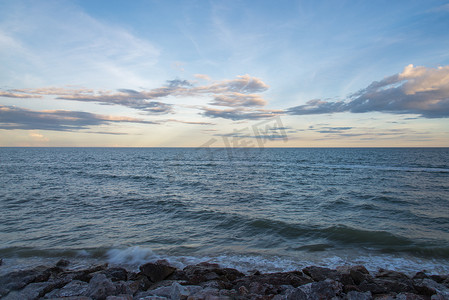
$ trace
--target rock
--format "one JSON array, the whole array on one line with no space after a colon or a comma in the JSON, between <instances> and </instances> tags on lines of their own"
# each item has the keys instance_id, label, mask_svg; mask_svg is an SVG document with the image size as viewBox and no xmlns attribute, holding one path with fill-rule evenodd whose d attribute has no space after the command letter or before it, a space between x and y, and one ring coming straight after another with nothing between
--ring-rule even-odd
<instances>
[{"instance_id":1,"label":"rock","mask_svg":"<svg viewBox=\"0 0 449 300\"><path fill-rule=\"evenodd\" d=\"M394 271L392 270L380 269L376 275L374 276L377 278L386 278L396 280L405 280L410 279L408 276L400 272Z\"/></svg>"},{"instance_id":2,"label":"rock","mask_svg":"<svg viewBox=\"0 0 449 300\"><path fill-rule=\"evenodd\" d=\"M449 280L449 275L430 275L430 278L436 282L439 283L444 283L444 282Z\"/></svg>"},{"instance_id":3,"label":"rock","mask_svg":"<svg viewBox=\"0 0 449 300\"><path fill-rule=\"evenodd\" d=\"M133 296L131 295L119 295L117 296L109 296L105 299L108 300L133 300Z\"/></svg>"},{"instance_id":4,"label":"rock","mask_svg":"<svg viewBox=\"0 0 449 300\"><path fill-rule=\"evenodd\" d=\"M139 267L140 270L142 274L146 276L153 282L157 282L165 279L172 274L173 274L176 269L176 268L162 264L148 263Z\"/></svg>"},{"instance_id":5,"label":"rock","mask_svg":"<svg viewBox=\"0 0 449 300\"><path fill-rule=\"evenodd\" d=\"M365 280L370 281L372 277L371 276L367 269L363 266L354 266L350 268L349 272L351 277L356 285L358 285Z\"/></svg>"},{"instance_id":6,"label":"rock","mask_svg":"<svg viewBox=\"0 0 449 300\"><path fill-rule=\"evenodd\" d=\"M375 295L375 300L394 300L396 299L394 295L388 294L378 294L380 295Z\"/></svg>"},{"instance_id":7,"label":"rock","mask_svg":"<svg viewBox=\"0 0 449 300\"><path fill-rule=\"evenodd\" d=\"M431 298L431 300L446 300L449 298L439 295L432 295Z\"/></svg>"},{"instance_id":8,"label":"rock","mask_svg":"<svg viewBox=\"0 0 449 300\"><path fill-rule=\"evenodd\" d=\"M290 292L290 294L286 296L286 299L291 300L304 300L327 299L331 299L339 297L342 291L342 287L341 283L333 280L328 279L323 281L309 283L299 287L294 290Z\"/></svg>"},{"instance_id":9,"label":"rock","mask_svg":"<svg viewBox=\"0 0 449 300\"><path fill-rule=\"evenodd\" d=\"M415 288L413 282L409 277L402 273L394 271L384 270L380 270L375 278L367 277L358 285L358 289L363 292L370 291L374 294L389 294L390 292L401 293L417 293Z\"/></svg>"},{"instance_id":10,"label":"rock","mask_svg":"<svg viewBox=\"0 0 449 300\"><path fill-rule=\"evenodd\" d=\"M97 275L93 276L89 283L86 291L84 295L95 299L102 300L106 299L108 297L106 296L114 295L114 294L116 290L114 285L111 280L107 278L104 274L95 274Z\"/></svg>"},{"instance_id":11,"label":"rock","mask_svg":"<svg viewBox=\"0 0 449 300\"><path fill-rule=\"evenodd\" d=\"M237 270L230 268L220 268L218 264L213 264L205 262L184 268L183 273L187 281L191 284L199 284L203 282L210 281L217 281L230 282L242 277L244 277L244 274Z\"/></svg>"},{"instance_id":12,"label":"rock","mask_svg":"<svg viewBox=\"0 0 449 300\"><path fill-rule=\"evenodd\" d=\"M93 267L86 269L79 270L73 271L64 271L57 275L60 279L64 278L70 281L73 280L79 280L83 281L88 282L92 279L93 275L92 273L96 273L107 269L108 265L109 264L104 264L100 265L94 266Z\"/></svg>"},{"instance_id":13,"label":"rock","mask_svg":"<svg viewBox=\"0 0 449 300\"><path fill-rule=\"evenodd\" d=\"M277 288L285 285L289 285L295 287L309 283L313 282L313 280L299 271L292 271L294 272L274 273L270 273L258 275L246 276L238 279L232 282L236 291L242 286L245 286L249 291L251 283L256 282L263 284L269 284Z\"/></svg>"},{"instance_id":14,"label":"rock","mask_svg":"<svg viewBox=\"0 0 449 300\"><path fill-rule=\"evenodd\" d=\"M291 291L286 295L285 299L290 300L307 300L308 298L306 294L302 289L297 288Z\"/></svg>"},{"instance_id":15,"label":"rock","mask_svg":"<svg viewBox=\"0 0 449 300\"><path fill-rule=\"evenodd\" d=\"M185 287L176 282L174 282L171 287L171 291L170 295L171 299L178 299L185 298L191 294L188 288ZM196 288L199 288L198 291L203 289L199 287Z\"/></svg>"},{"instance_id":16,"label":"rock","mask_svg":"<svg viewBox=\"0 0 449 300\"><path fill-rule=\"evenodd\" d=\"M127 281L128 277L128 272L126 269L118 267L113 267L115 268L109 268L99 272L100 273L104 274L108 278L112 280L113 282L118 281Z\"/></svg>"},{"instance_id":17,"label":"rock","mask_svg":"<svg viewBox=\"0 0 449 300\"><path fill-rule=\"evenodd\" d=\"M46 294L44 298L48 299L51 298L55 298L70 297L79 296L83 295L86 291L88 286L88 283L82 281L76 280L71 281L71 282L59 289L56 289Z\"/></svg>"},{"instance_id":18,"label":"rock","mask_svg":"<svg viewBox=\"0 0 449 300\"><path fill-rule=\"evenodd\" d=\"M67 297L57 298L53 298L50 300L92 300L92 298L84 296L75 296L71 297Z\"/></svg>"},{"instance_id":19,"label":"rock","mask_svg":"<svg viewBox=\"0 0 449 300\"><path fill-rule=\"evenodd\" d=\"M228 299L236 299L236 298L238 294L235 290L232 290L222 289L220 290L219 291L219 296L222 297L228 297Z\"/></svg>"},{"instance_id":20,"label":"rock","mask_svg":"<svg viewBox=\"0 0 449 300\"><path fill-rule=\"evenodd\" d=\"M122 281L116 281L118 282L113 282L115 289L115 294L118 295L133 295L136 291L131 289L130 285L126 282Z\"/></svg>"},{"instance_id":21,"label":"rock","mask_svg":"<svg viewBox=\"0 0 449 300\"><path fill-rule=\"evenodd\" d=\"M152 296L163 297L171 299L186 299L187 297L200 292L204 290L198 286L182 286L177 282L173 282L172 284L167 286L163 286L137 294L135 298L139 299Z\"/></svg>"},{"instance_id":22,"label":"rock","mask_svg":"<svg viewBox=\"0 0 449 300\"><path fill-rule=\"evenodd\" d=\"M242 296L246 296L248 293L249 295L249 293L248 289L244 286L242 286L238 289L238 293Z\"/></svg>"},{"instance_id":23,"label":"rock","mask_svg":"<svg viewBox=\"0 0 449 300\"><path fill-rule=\"evenodd\" d=\"M349 300L369 300L373 299L372 296L371 292L364 292L364 293L356 291L350 291L346 296L344 299Z\"/></svg>"},{"instance_id":24,"label":"rock","mask_svg":"<svg viewBox=\"0 0 449 300\"><path fill-rule=\"evenodd\" d=\"M200 299L215 300L228 299L228 297L224 296L220 296L219 291L218 289L210 288L205 288L207 289L203 289L189 296L188 299L194 300L195 299ZM174 298L171 299L174 300Z\"/></svg>"},{"instance_id":25,"label":"rock","mask_svg":"<svg viewBox=\"0 0 449 300\"><path fill-rule=\"evenodd\" d=\"M50 277L51 273L47 267L43 266L39 266L30 270L24 270L12 272L7 274L0 277L0 297L1 297L9 293L10 291L22 289L23 288L30 283L37 282L41 282L46 281Z\"/></svg>"},{"instance_id":26,"label":"rock","mask_svg":"<svg viewBox=\"0 0 449 300\"><path fill-rule=\"evenodd\" d=\"M155 289L149 290L148 290L145 292L141 292L137 294L135 298L139 299L144 298L150 296L156 296L160 297L171 298L171 286L163 286Z\"/></svg>"},{"instance_id":27,"label":"rock","mask_svg":"<svg viewBox=\"0 0 449 300\"><path fill-rule=\"evenodd\" d=\"M52 282L38 282L36 283L31 283L29 284L24 288L19 291L13 291L8 294L4 297L1 299L11 300L15 300L15 299L19 300L28 299L37 299L44 296L47 293L52 290L52 289L54 285Z\"/></svg>"},{"instance_id":28,"label":"rock","mask_svg":"<svg viewBox=\"0 0 449 300\"><path fill-rule=\"evenodd\" d=\"M133 295L139 291L140 290L144 290L139 288L141 288L141 282L139 281L127 281L122 283L128 288L126 289L130 291L129 294ZM117 286L116 287L117 289Z\"/></svg>"},{"instance_id":29,"label":"rock","mask_svg":"<svg viewBox=\"0 0 449 300\"><path fill-rule=\"evenodd\" d=\"M252 282L249 286L249 290L251 294L266 295L270 295L279 294L281 291L281 289L279 289L273 285L266 283L256 282Z\"/></svg>"},{"instance_id":30,"label":"rock","mask_svg":"<svg viewBox=\"0 0 449 300\"><path fill-rule=\"evenodd\" d=\"M327 268L314 266L310 266L303 269L302 268L302 272L310 277L315 281L322 281L328 279L337 280L339 276L339 273L335 270L334 270Z\"/></svg>"},{"instance_id":31,"label":"rock","mask_svg":"<svg viewBox=\"0 0 449 300\"><path fill-rule=\"evenodd\" d=\"M418 294L430 296L436 294L445 297L449 300L449 288L442 284L438 283L433 280L429 278L426 278L422 279L418 279L413 281L413 282L415 289L420 293Z\"/></svg>"},{"instance_id":32,"label":"rock","mask_svg":"<svg viewBox=\"0 0 449 300\"><path fill-rule=\"evenodd\" d=\"M57 267L67 267L70 263L69 261L64 259L60 259L56 264Z\"/></svg>"},{"instance_id":33,"label":"rock","mask_svg":"<svg viewBox=\"0 0 449 300\"><path fill-rule=\"evenodd\" d=\"M430 278L424 271L419 271L421 272L417 272L412 278L413 280L415 279L419 279Z\"/></svg>"},{"instance_id":34,"label":"rock","mask_svg":"<svg viewBox=\"0 0 449 300\"><path fill-rule=\"evenodd\" d=\"M397 295L396 294L395 300L427 300L428 298L423 296L411 293L401 293Z\"/></svg>"}]
</instances>

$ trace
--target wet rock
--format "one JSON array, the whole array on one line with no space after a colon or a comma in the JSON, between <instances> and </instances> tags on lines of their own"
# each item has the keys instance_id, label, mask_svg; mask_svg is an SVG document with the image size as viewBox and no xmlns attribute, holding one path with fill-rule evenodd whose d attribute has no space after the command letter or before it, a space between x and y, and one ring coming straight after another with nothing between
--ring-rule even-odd
<instances>
[{"instance_id":1,"label":"wet rock","mask_svg":"<svg viewBox=\"0 0 449 300\"><path fill-rule=\"evenodd\" d=\"M212 264L205 262L199 264L191 266L187 266L183 271L185 277L189 284L199 284L203 282L210 281L215 281L230 282L242 277L244 277L244 274L237 270L230 268L220 268L218 264Z\"/></svg>"},{"instance_id":2,"label":"wet rock","mask_svg":"<svg viewBox=\"0 0 449 300\"><path fill-rule=\"evenodd\" d=\"M300 289L307 295L307 299L331 299L338 296L342 293L342 286L339 282L332 280L327 279L323 281L310 283L302 286L298 287Z\"/></svg>"},{"instance_id":3,"label":"wet rock","mask_svg":"<svg viewBox=\"0 0 449 300\"><path fill-rule=\"evenodd\" d=\"M146 276L153 282L157 282L165 279L175 272L176 268L163 264L149 263L140 266L141 275L142 274Z\"/></svg>"},{"instance_id":4,"label":"wet rock","mask_svg":"<svg viewBox=\"0 0 449 300\"><path fill-rule=\"evenodd\" d=\"M249 293L248 289L244 286L242 286L238 288L238 291L239 295L244 296L248 295Z\"/></svg>"},{"instance_id":5,"label":"wet rock","mask_svg":"<svg viewBox=\"0 0 449 300\"><path fill-rule=\"evenodd\" d=\"M186 298L191 295L198 293L203 290L201 287L195 286L183 286L176 282L174 282L171 287L171 299L182 299Z\"/></svg>"},{"instance_id":6,"label":"wet rock","mask_svg":"<svg viewBox=\"0 0 449 300\"><path fill-rule=\"evenodd\" d=\"M223 289L231 289L233 288L233 284L227 281L216 280L214 281L206 281L199 284L202 288L206 288Z\"/></svg>"},{"instance_id":7,"label":"wet rock","mask_svg":"<svg viewBox=\"0 0 449 300\"><path fill-rule=\"evenodd\" d=\"M394 271L386 270L380 270L376 277L367 277L358 285L358 289L363 292L370 291L374 294L389 294L390 292L399 293L416 293L416 290L414 286L413 282L409 277L402 273Z\"/></svg>"},{"instance_id":8,"label":"wet rock","mask_svg":"<svg viewBox=\"0 0 449 300\"><path fill-rule=\"evenodd\" d=\"M105 299L108 300L133 300L133 297L130 295L119 295L117 296L109 296Z\"/></svg>"},{"instance_id":9,"label":"wet rock","mask_svg":"<svg viewBox=\"0 0 449 300\"><path fill-rule=\"evenodd\" d=\"M379 295L375 295L374 298L376 300L396 300L395 296L391 294L377 294Z\"/></svg>"},{"instance_id":10,"label":"wet rock","mask_svg":"<svg viewBox=\"0 0 449 300\"><path fill-rule=\"evenodd\" d=\"M304 300L327 299L331 299L335 297L341 293L341 284L335 281L329 280L323 280L325 281L315 282L309 283L289 291L285 298L288 300Z\"/></svg>"},{"instance_id":11,"label":"wet rock","mask_svg":"<svg viewBox=\"0 0 449 300\"><path fill-rule=\"evenodd\" d=\"M430 275L430 278L436 282L439 283L443 283L449 280L449 275Z\"/></svg>"},{"instance_id":12,"label":"wet rock","mask_svg":"<svg viewBox=\"0 0 449 300\"><path fill-rule=\"evenodd\" d=\"M107 298L107 296L114 295L116 291L116 289L114 285L111 280L107 278L104 274L96 274L90 281L88 285L87 289L84 295L90 297L94 299L103 300Z\"/></svg>"},{"instance_id":13,"label":"wet rock","mask_svg":"<svg viewBox=\"0 0 449 300\"><path fill-rule=\"evenodd\" d=\"M449 300L449 288L444 285L440 283L438 283L433 280L429 278L424 278L426 279L418 279L413 281L414 286L415 288L419 293L420 294L430 296L436 294L445 297Z\"/></svg>"},{"instance_id":14,"label":"wet rock","mask_svg":"<svg viewBox=\"0 0 449 300\"><path fill-rule=\"evenodd\" d=\"M349 300L369 300L373 299L371 292L366 292L350 291L346 296L344 299Z\"/></svg>"},{"instance_id":15,"label":"wet rock","mask_svg":"<svg viewBox=\"0 0 449 300\"><path fill-rule=\"evenodd\" d=\"M122 281L116 281L118 282L113 282L115 289L115 295L125 295L123 294L129 295L133 295L135 291L131 289L130 285L126 282Z\"/></svg>"},{"instance_id":16,"label":"wet rock","mask_svg":"<svg viewBox=\"0 0 449 300\"><path fill-rule=\"evenodd\" d=\"M71 281L71 282L59 289L56 289L46 294L44 298L48 299L51 298L55 298L70 297L79 296L83 295L86 291L88 286L88 283L82 281L76 280Z\"/></svg>"},{"instance_id":17,"label":"wet rock","mask_svg":"<svg viewBox=\"0 0 449 300\"><path fill-rule=\"evenodd\" d=\"M429 298L424 296L411 293L401 293L397 295L396 294L395 300L426 300Z\"/></svg>"},{"instance_id":18,"label":"wet rock","mask_svg":"<svg viewBox=\"0 0 449 300\"><path fill-rule=\"evenodd\" d=\"M151 296L155 296L169 298L171 297L171 286L164 286L154 289L148 290L145 292L143 292L137 293L135 298L140 299Z\"/></svg>"},{"instance_id":19,"label":"wet rock","mask_svg":"<svg viewBox=\"0 0 449 300\"><path fill-rule=\"evenodd\" d=\"M92 300L92 298L84 296L75 296L71 297L67 297L57 298L53 298L50 300Z\"/></svg>"},{"instance_id":20,"label":"wet rock","mask_svg":"<svg viewBox=\"0 0 449 300\"><path fill-rule=\"evenodd\" d=\"M10 291L22 289L23 288L30 283L37 282L42 282L48 280L51 274L47 267L43 266L40 266L30 270L24 270L12 272L0 277L0 297L1 297L9 293Z\"/></svg>"},{"instance_id":21,"label":"wet rock","mask_svg":"<svg viewBox=\"0 0 449 300\"><path fill-rule=\"evenodd\" d=\"M387 278L389 279L401 281L402 280L406 280L410 279L408 276L400 272L394 271L393 270L379 269L378 273L374 276L377 278Z\"/></svg>"},{"instance_id":22,"label":"wet rock","mask_svg":"<svg viewBox=\"0 0 449 300\"><path fill-rule=\"evenodd\" d=\"M238 279L233 282L234 289L238 290L241 286L245 286L249 290L252 282L257 282L260 284L268 284L277 287L288 285L295 287L309 283L313 282L313 280L299 271L292 271L294 272L276 273L270 273L257 275L247 276Z\"/></svg>"},{"instance_id":23,"label":"wet rock","mask_svg":"<svg viewBox=\"0 0 449 300\"><path fill-rule=\"evenodd\" d=\"M215 299L227 299L227 297L226 296L222 296L220 297L219 291L218 289L210 288L205 288L207 289L203 289L193 294L188 297L189 300L195 300L206 299L210 300Z\"/></svg>"},{"instance_id":24,"label":"wet rock","mask_svg":"<svg viewBox=\"0 0 449 300\"><path fill-rule=\"evenodd\" d=\"M359 266L354 266L350 268L349 272L351 277L356 285L358 285L362 282L366 280L366 281L370 281L372 277L371 276L368 270L363 266Z\"/></svg>"},{"instance_id":25,"label":"wet rock","mask_svg":"<svg viewBox=\"0 0 449 300\"><path fill-rule=\"evenodd\" d=\"M433 300L446 300L449 298L439 295L432 295L430 299Z\"/></svg>"},{"instance_id":26,"label":"wet rock","mask_svg":"<svg viewBox=\"0 0 449 300\"><path fill-rule=\"evenodd\" d=\"M57 267L67 267L70 263L69 261L64 259L60 259L56 264Z\"/></svg>"},{"instance_id":27,"label":"wet rock","mask_svg":"<svg viewBox=\"0 0 449 300\"><path fill-rule=\"evenodd\" d=\"M8 294L4 297L2 299L6 300L10 300L37 299L43 296L49 291L51 290L52 284L53 283L45 282L40 282L36 283L31 283L29 284L24 288L19 291L13 291Z\"/></svg>"},{"instance_id":28,"label":"wet rock","mask_svg":"<svg viewBox=\"0 0 449 300\"><path fill-rule=\"evenodd\" d=\"M103 271L100 272L105 275L107 275L105 276L113 281L113 282L118 281L126 281L128 276L128 272L126 269L118 267L113 267L115 268L109 268Z\"/></svg>"},{"instance_id":29,"label":"wet rock","mask_svg":"<svg viewBox=\"0 0 449 300\"><path fill-rule=\"evenodd\" d=\"M58 276L59 279L65 278L65 279L70 281L73 280L78 280L88 282L91 280L94 274L92 273L95 273L106 270L108 266L108 264L102 264L85 269L73 271L68 270L61 272Z\"/></svg>"},{"instance_id":30,"label":"wet rock","mask_svg":"<svg viewBox=\"0 0 449 300\"><path fill-rule=\"evenodd\" d=\"M418 279L431 278L423 271L419 271L421 272L417 272L412 278L413 280Z\"/></svg>"},{"instance_id":31,"label":"wet rock","mask_svg":"<svg viewBox=\"0 0 449 300\"><path fill-rule=\"evenodd\" d=\"M314 266L310 266L303 269L302 268L302 272L310 277L315 281L322 281L328 279L337 280L339 276L339 273L335 270L334 270L327 268Z\"/></svg>"}]
</instances>

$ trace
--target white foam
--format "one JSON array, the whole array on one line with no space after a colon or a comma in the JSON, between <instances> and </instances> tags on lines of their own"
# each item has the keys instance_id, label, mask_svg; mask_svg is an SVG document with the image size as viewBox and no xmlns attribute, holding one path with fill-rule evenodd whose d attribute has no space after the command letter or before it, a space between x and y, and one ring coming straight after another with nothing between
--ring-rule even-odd
<instances>
[{"instance_id":1,"label":"white foam","mask_svg":"<svg viewBox=\"0 0 449 300\"><path fill-rule=\"evenodd\" d=\"M133 265L142 264L149 261L153 260L158 259L156 254L150 249L137 246L124 249L114 249L108 250L106 254L108 258L108 261L114 264L126 264Z\"/></svg>"},{"instance_id":2,"label":"white foam","mask_svg":"<svg viewBox=\"0 0 449 300\"><path fill-rule=\"evenodd\" d=\"M164 259L174 266L181 269L188 265L193 265L202 262L216 263L223 267L235 268L243 272L247 272L255 270L262 272L282 272L299 270L311 265L334 268L345 265L363 265L370 271L374 272L381 268L400 271L412 275L419 271L425 270L431 273L445 274L449 273L449 262L444 263L440 260L427 259L423 259L407 256L384 255L380 254L373 255L361 253L353 253L341 252L335 251L334 255L329 255L329 253L310 253L301 257L281 257L277 256L224 254L204 256L176 256L164 255L153 252L150 248L135 246L122 249L112 249L107 252L107 260L112 264L126 266L133 268L148 262L153 262Z\"/></svg>"}]
</instances>

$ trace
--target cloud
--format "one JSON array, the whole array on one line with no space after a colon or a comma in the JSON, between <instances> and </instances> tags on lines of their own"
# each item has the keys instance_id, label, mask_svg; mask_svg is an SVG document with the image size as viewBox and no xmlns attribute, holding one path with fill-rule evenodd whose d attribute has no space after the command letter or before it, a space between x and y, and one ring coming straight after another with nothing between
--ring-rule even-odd
<instances>
[{"instance_id":1,"label":"cloud","mask_svg":"<svg viewBox=\"0 0 449 300\"><path fill-rule=\"evenodd\" d=\"M320 133L337 133L339 134L347 131L352 129L354 127L322 127L319 129L312 129Z\"/></svg>"},{"instance_id":2,"label":"cloud","mask_svg":"<svg viewBox=\"0 0 449 300\"><path fill-rule=\"evenodd\" d=\"M201 125L216 125L215 123L209 122L190 121L189 121L173 119L169 119L160 121L161 123L170 122L174 122L186 124Z\"/></svg>"},{"instance_id":3,"label":"cloud","mask_svg":"<svg viewBox=\"0 0 449 300\"><path fill-rule=\"evenodd\" d=\"M196 78L208 81L211 81L211 79L208 75L202 74L194 74L194 78L195 76Z\"/></svg>"},{"instance_id":4,"label":"cloud","mask_svg":"<svg viewBox=\"0 0 449 300\"><path fill-rule=\"evenodd\" d=\"M7 91L9 92L0 91L0 97L17 98L41 98L41 96L37 95L32 95Z\"/></svg>"},{"instance_id":5,"label":"cloud","mask_svg":"<svg viewBox=\"0 0 449 300\"><path fill-rule=\"evenodd\" d=\"M154 124L158 123L129 117L100 115L86 112L77 111L55 110L49 110L37 111L9 106L4 106L0 105L0 129L5 129L10 130L14 129L33 130L73 131L90 128L91 126L105 125L113 123L131 123Z\"/></svg>"},{"instance_id":6,"label":"cloud","mask_svg":"<svg viewBox=\"0 0 449 300\"><path fill-rule=\"evenodd\" d=\"M234 92L229 94L223 95L219 95L214 98L214 101L209 103L209 104L218 106L241 107L265 106L268 102L261 97L261 96L253 94L246 95L241 93Z\"/></svg>"},{"instance_id":7,"label":"cloud","mask_svg":"<svg viewBox=\"0 0 449 300\"><path fill-rule=\"evenodd\" d=\"M178 79L168 80L164 86L147 90L138 91L131 89L118 89L114 91L108 90L97 90L81 88L76 89L52 87L48 87L33 89L14 89L0 92L0 97L31 98L41 98L43 95L54 96L59 100L66 100L88 102L94 102L106 105L121 105L143 111L149 114L167 114L173 112L173 105L159 101L163 98L171 96L179 97L206 96L211 96L214 100L209 104L214 105L232 107L248 107L263 106L268 103L259 95L254 93L265 91L269 87L262 80L248 75L242 75L230 80L224 80L205 85L195 86L191 81Z\"/></svg>"},{"instance_id":8,"label":"cloud","mask_svg":"<svg viewBox=\"0 0 449 300\"><path fill-rule=\"evenodd\" d=\"M43 135L39 133L35 132L31 132L30 134L29 132L29 136L35 140L39 141L43 141L45 142L49 141L49 139Z\"/></svg>"},{"instance_id":9,"label":"cloud","mask_svg":"<svg viewBox=\"0 0 449 300\"><path fill-rule=\"evenodd\" d=\"M224 81L214 83L210 85L196 88L196 91L201 92L219 94L224 93L235 92L244 94L248 94L267 91L266 90L270 87L263 82L263 81L259 79L246 74L247 75L240 75L236 78L231 80L222 80Z\"/></svg>"},{"instance_id":10,"label":"cloud","mask_svg":"<svg viewBox=\"0 0 449 300\"><path fill-rule=\"evenodd\" d=\"M318 99L310 100L304 105L293 107L286 110L288 114L295 115L320 114L342 112L362 113L369 112L380 112L400 114L416 114L426 118L444 118L449 117L449 66L434 68L429 68L418 66L409 65L404 68L403 72L372 83L366 88L359 91L349 96L348 101L326 101Z\"/></svg>"},{"instance_id":11,"label":"cloud","mask_svg":"<svg viewBox=\"0 0 449 300\"><path fill-rule=\"evenodd\" d=\"M194 86L190 82L186 80L175 79L173 80L169 80L167 81L168 85L169 88L173 88L185 86L185 87L189 87Z\"/></svg>"},{"instance_id":12,"label":"cloud","mask_svg":"<svg viewBox=\"0 0 449 300\"><path fill-rule=\"evenodd\" d=\"M216 118L221 118L233 120L235 121L240 120L255 120L259 119L270 118L282 114L282 112L278 110L274 111L266 110L253 110L241 109L235 108L237 109L229 109L221 110L212 108L204 107L203 110L202 115L209 117Z\"/></svg>"}]
</instances>

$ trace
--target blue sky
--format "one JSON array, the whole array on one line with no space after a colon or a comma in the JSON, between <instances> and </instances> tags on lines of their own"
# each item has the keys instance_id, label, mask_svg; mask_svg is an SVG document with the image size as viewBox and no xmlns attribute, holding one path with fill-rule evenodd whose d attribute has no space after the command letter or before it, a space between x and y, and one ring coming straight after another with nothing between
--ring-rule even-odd
<instances>
[{"instance_id":1,"label":"blue sky","mask_svg":"<svg viewBox=\"0 0 449 300\"><path fill-rule=\"evenodd\" d=\"M236 146L271 146L275 147L380 146L449 146L449 1L120 1L0 1L0 146L181 146L196 147L204 145L225 146L231 141Z\"/></svg>"}]
</instances>

